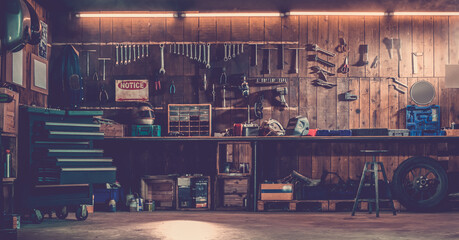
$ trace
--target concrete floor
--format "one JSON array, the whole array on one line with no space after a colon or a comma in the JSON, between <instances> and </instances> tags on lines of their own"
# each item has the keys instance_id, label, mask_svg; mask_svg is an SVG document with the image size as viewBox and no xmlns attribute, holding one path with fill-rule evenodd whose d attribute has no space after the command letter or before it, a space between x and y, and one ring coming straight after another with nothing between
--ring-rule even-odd
<instances>
[{"instance_id":1,"label":"concrete floor","mask_svg":"<svg viewBox=\"0 0 459 240\"><path fill-rule=\"evenodd\" d=\"M40 224L23 224L18 232L18 239L31 239L38 240L63 239L67 240L78 239L124 239L163 239L167 240L198 239L202 240L213 239L258 239L262 240L275 239L360 239L364 240L373 239L430 239L459 239L459 212L451 212L424 214L402 212L395 216L388 212L383 212L380 218L361 212L352 218L348 212L335 213L275 212L252 213L248 212L217 212L157 211L155 212L140 212L136 213L122 212L111 213L105 212L97 212L90 215L86 221L76 221L72 212L66 220L51 219L47 218Z\"/></svg>"}]
</instances>

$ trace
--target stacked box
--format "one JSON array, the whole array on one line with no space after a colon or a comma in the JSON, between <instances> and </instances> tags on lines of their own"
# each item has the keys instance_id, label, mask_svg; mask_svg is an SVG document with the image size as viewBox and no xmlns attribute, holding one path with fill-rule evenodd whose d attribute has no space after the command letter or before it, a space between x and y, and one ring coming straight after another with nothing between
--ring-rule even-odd
<instances>
[{"instance_id":1,"label":"stacked box","mask_svg":"<svg viewBox=\"0 0 459 240\"><path fill-rule=\"evenodd\" d=\"M261 184L261 200L293 200L293 184Z\"/></svg>"}]
</instances>

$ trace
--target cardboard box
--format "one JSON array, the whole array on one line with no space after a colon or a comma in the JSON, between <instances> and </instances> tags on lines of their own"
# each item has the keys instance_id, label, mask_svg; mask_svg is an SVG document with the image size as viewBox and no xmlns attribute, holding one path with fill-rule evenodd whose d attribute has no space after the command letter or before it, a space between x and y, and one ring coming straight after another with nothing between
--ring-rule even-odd
<instances>
[{"instance_id":1,"label":"cardboard box","mask_svg":"<svg viewBox=\"0 0 459 240\"><path fill-rule=\"evenodd\" d=\"M459 136L459 129L445 129L446 135L449 136Z\"/></svg>"},{"instance_id":2,"label":"cardboard box","mask_svg":"<svg viewBox=\"0 0 459 240\"><path fill-rule=\"evenodd\" d=\"M19 97L19 93L13 91L5 88L0 88L0 93L4 93L13 96L13 101L9 103L0 103L0 128L2 132L17 134L18 128L18 115Z\"/></svg>"},{"instance_id":3,"label":"cardboard box","mask_svg":"<svg viewBox=\"0 0 459 240\"><path fill-rule=\"evenodd\" d=\"M293 184L261 184L261 200L293 200Z\"/></svg>"}]
</instances>

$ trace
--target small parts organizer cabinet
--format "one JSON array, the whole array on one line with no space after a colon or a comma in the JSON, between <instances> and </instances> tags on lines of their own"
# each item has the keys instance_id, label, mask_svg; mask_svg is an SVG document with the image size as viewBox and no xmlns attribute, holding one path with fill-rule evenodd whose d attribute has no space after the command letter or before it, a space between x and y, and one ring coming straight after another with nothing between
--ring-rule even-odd
<instances>
[{"instance_id":1,"label":"small parts organizer cabinet","mask_svg":"<svg viewBox=\"0 0 459 240\"><path fill-rule=\"evenodd\" d=\"M100 131L100 124L94 122L94 116L101 116L103 111L66 111L62 110L30 107L21 107L21 122L20 135L23 146L21 152L24 166L21 166L21 179L25 208L32 209L54 208L69 206L79 206L83 204L92 204L92 184L101 183L112 183L116 181L116 168L112 163L112 158L103 157L104 150L93 148L93 140L104 138L104 133Z\"/></svg>"},{"instance_id":2,"label":"small parts organizer cabinet","mask_svg":"<svg viewBox=\"0 0 459 240\"><path fill-rule=\"evenodd\" d=\"M168 134L171 135L194 136L211 136L211 129L212 109L210 104L168 104Z\"/></svg>"},{"instance_id":3,"label":"small parts organizer cabinet","mask_svg":"<svg viewBox=\"0 0 459 240\"><path fill-rule=\"evenodd\" d=\"M250 179L252 172L252 148L250 142L232 142L228 143L218 143L217 148L217 175L215 181L215 208L219 210L238 210L247 209L247 205L251 196L249 195Z\"/></svg>"},{"instance_id":4,"label":"small parts organizer cabinet","mask_svg":"<svg viewBox=\"0 0 459 240\"><path fill-rule=\"evenodd\" d=\"M176 201L177 210L210 210L211 197L210 184L211 184L209 176L182 176L177 178L177 191L176 195L177 203Z\"/></svg>"}]
</instances>

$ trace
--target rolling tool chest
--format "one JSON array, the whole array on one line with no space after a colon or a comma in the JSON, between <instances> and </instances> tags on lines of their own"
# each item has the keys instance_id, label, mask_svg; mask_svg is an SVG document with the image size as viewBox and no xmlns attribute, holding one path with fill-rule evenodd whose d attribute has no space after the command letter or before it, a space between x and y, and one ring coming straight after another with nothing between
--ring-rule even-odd
<instances>
[{"instance_id":1,"label":"rolling tool chest","mask_svg":"<svg viewBox=\"0 0 459 240\"><path fill-rule=\"evenodd\" d=\"M21 182L25 191L23 196L25 207L29 209L36 209L53 207L74 206L85 204L92 204L92 184L101 183L111 183L116 181L116 167L113 166L111 158L104 157L104 150L93 148L93 140L104 139L104 134L99 132L100 124L94 123L93 117L102 115L102 111L66 111L62 110L28 107L22 107L20 111L21 115L21 139L25 147L21 150L24 162L23 167L24 171L21 175Z\"/></svg>"}]
</instances>

